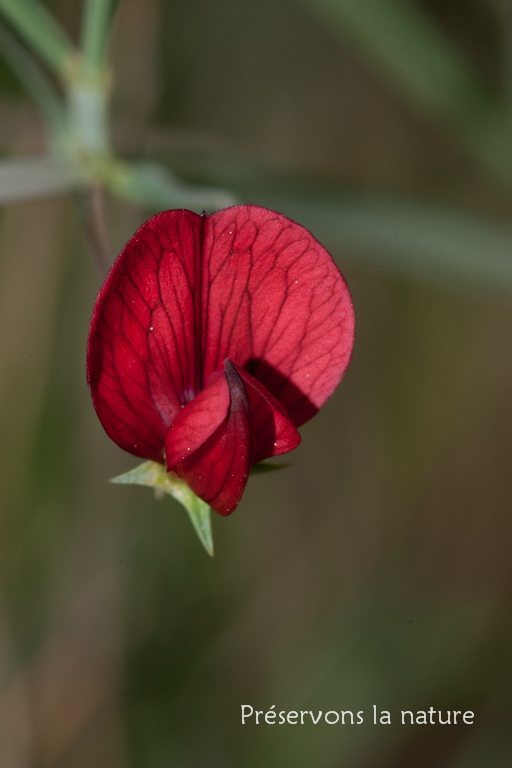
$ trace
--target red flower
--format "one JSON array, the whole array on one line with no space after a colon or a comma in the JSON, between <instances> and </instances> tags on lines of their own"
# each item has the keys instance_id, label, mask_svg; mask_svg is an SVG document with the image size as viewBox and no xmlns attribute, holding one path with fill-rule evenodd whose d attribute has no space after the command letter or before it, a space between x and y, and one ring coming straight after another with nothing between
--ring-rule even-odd
<instances>
[{"instance_id":1,"label":"red flower","mask_svg":"<svg viewBox=\"0 0 512 768\"><path fill-rule=\"evenodd\" d=\"M106 432L124 451L164 464L187 482L193 492L223 516L232 513L240 501L252 463L293 450L301 442L297 429L323 406L342 378L350 358L354 333L354 314L347 286L329 254L306 229L280 214L256 206L244 205L202 216L186 210L163 211L146 222L124 247L99 293L92 316L88 346L88 379L95 409Z\"/></svg>"}]
</instances>

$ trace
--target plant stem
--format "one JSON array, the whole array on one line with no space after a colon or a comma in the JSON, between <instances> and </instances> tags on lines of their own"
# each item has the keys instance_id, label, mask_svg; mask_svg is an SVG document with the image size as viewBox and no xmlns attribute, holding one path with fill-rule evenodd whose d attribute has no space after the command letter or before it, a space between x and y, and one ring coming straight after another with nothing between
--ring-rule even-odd
<instances>
[{"instance_id":1,"label":"plant stem","mask_svg":"<svg viewBox=\"0 0 512 768\"><path fill-rule=\"evenodd\" d=\"M81 47L83 58L82 67L85 74L92 77L102 77L105 72L105 60L110 30L117 6L118 0L85 0L81 34Z\"/></svg>"},{"instance_id":2,"label":"plant stem","mask_svg":"<svg viewBox=\"0 0 512 768\"><path fill-rule=\"evenodd\" d=\"M111 25L118 0L85 0L82 23L80 56L68 70L68 80L67 84L71 151L78 155L77 160L91 159L96 166L110 156L110 129L108 112L109 94L109 75L106 63L106 53Z\"/></svg>"},{"instance_id":3,"label":"plant stem","mask_svg":"<svg viewBox=\"0 0 512 768\"><path fill-rule=\"evenodd\" d=\"M5 18L32 49L37 52L49 67L63 80L67 64L76 53L75 48L65 33L45 7L36 0L0 0L0 11Z\"/></svg>"},{"instance_id":4,"label":"plant stem","mask_svg":"<svg viewBox=\"0 0 512 768\"><path fill-rule=\"evenodd\" d=\"M101 160L110 154L110 132L108 112L108 95L105 85L105 81L84 79L80 70L75 78L71 81L68 90L68 115L71 146L71 151L79 155L78 160L82 161L87 158Z\"/></svg>"},{"instance_id":5,"label":"plant stem","mask_svg":"<svg viewBox=\"0 0 512 768\"><path fill-rule=\"evenodd\" d=\"M7 25L0 21L0 47L7 63L39 107L45 118L54 142L57 143L57 137L61 136L64 126L64 105L59 93L45 73L26 48L20 42Z\"/></svg>"},{"instance_id":6,"label":"plant stem","mask_svg":"<svg viewBox=\"0 0 512 768\"><path fill-rule=\"evenodd\" d=\"M28 199L64 193L81 186L82 180L79 171L64 158L48 156L41 157L17 158L15 159L5 158L0 161L0 205Z\"/></svg>"}]
</instances>

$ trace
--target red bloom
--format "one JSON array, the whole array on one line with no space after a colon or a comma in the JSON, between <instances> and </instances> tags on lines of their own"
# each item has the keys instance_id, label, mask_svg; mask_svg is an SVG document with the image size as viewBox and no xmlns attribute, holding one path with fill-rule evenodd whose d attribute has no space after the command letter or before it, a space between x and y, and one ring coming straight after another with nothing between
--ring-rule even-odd
<instances>
[{"instance_id":1,"label":"red bloom","mask_svg":"<svg viewBox=\"0 0 512 768\"><path fill-rule=\"evenodd\" d=\"M88 346L88 379L95 409L106 432L120 447L134 455L163 463L187 482L192 490L222 516L232 513L241 499L252 463L293 450L301 440L296 428L313 416L325 403L342 378L350 358L354 333L354 314L347 286L329 254L306 229L280 214L256 206L244 205L202 216L186 210L163 211L144 224L125 246L99 293L92 316Z\"/></svg>"}]
</instances>

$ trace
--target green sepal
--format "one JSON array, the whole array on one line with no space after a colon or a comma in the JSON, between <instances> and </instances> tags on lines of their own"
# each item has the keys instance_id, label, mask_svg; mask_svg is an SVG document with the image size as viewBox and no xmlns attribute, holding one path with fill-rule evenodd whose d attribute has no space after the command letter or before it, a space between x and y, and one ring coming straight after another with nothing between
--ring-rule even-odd
<instances>
[{"instance_id":1,"label":"green sepal","mask_svg":"<svg viewBox=\"0 0 512 768\"><path fill-rule=\"evenodd\" d=\"M110 482L118 484L133 484L152 487L155 491L155 495L159 498L164 494L170 495L184 506L195 530L203 546L210 556L214 556L214 549L211 525L211 507L195 495L184 481L179 478L174 472L167 472L162 464L151 461L147 461L123 474L111 479Z\"/></svg>"},{"instance_id":2,"label":"green sepal","mask_svg":"<svg viewBox=\"0 0 512 768\"><path fill-rule=\"evenodd\" d=\"M250 470L250 474L255 474L266 473L275 471L289 467L292 464L289 462L281 463L277 464L265 462L260 462L260 463L253 465Z\"/></svg>"}]
</instances>

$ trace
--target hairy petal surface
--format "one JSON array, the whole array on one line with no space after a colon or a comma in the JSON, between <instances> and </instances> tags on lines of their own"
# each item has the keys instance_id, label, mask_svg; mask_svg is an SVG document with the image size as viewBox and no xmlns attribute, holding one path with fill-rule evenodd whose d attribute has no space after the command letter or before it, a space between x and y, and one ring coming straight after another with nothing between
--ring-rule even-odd
<instances>
[{"instance_id":1,"label":"hairy petal surface","mask_svg":"<svg viewBox=\"0 0 512 768\"><path fill-rule=\"evenodd\" d=\"M166 443L168 470L176 472L189 486L193 492L220 514L226 516L232 513L240 502L248 477L253 455L253 445L248 398L244 383L233 364L226 359L223 373L219 376L214 375L209 379L208 386L194 400L184 407L171 426ZM193 450L188 454L189 440L194 440L190 446ZM202 436L205 440L197 445Z\"/></svg>"},{"instance_id":2,"label":"hairy petal surface","mask_svg":"<svg viewBox=\"0 0 512 768\"><path fill-rule=\"evenodd\" d=\"M112 268L98 296L91 322L88 346L88 379L95 409L107 433L122 448L138 456L162 462L165 438L170 424L183 405L193 398L201 384L201 373L198 366L202 217L189 211L165 211L152 218L131 238Z\"/></svg>"},{"instance_id":3,"label":"hairy petal surface","mask_svg":"<svg viewBox=\"0 0 512 768\"><path fill-rule=\"evenodd\" d=\"M202 307L201 343L203 374L206 378L227 357L244 369L267 388L281 404L297 426L312 417L330 396L340 381L350 360L354 335L354 317L351 299L344 279L328 253L308 231L281 214L256 206L247 205L229 208L206 217L203 233Z\"/></svg>"}]
</instances>

